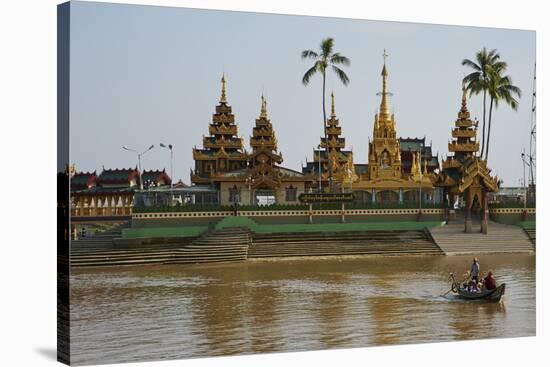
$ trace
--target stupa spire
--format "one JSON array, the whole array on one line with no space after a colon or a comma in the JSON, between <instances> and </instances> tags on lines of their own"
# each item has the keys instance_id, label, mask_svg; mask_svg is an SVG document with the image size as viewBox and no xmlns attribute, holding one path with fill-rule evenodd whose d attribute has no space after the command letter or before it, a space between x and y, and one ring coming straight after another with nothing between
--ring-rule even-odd
<instances>
[{"instance_id":1,"label":"stupa spire","mask_svg":"<svg viewBox=\"0 0 550 367\"><path fill-rule=\"evenodd\" d=\"M380 118L384 120L390 118L390 113L388 105L387 96L389 94L387 90L387 83L388 73L386 65L386 58L388 57L385 48L383 54L384 61L383 68L381 73L382 77L382 86L380 110Z\"/></svg>"},{"instance_id":2,"label":"stupa spire","mask_svg":"<svg viewBox=\"0 0 550 367\"><path fill-rule=\"evenodd\" d=\"M222 75L221 81L222 85L221 90L220 103L227 103L226 94L226 82L224 72Z\"/></svg>"},{"instance_id":3,"label":"stupa spire","mask_svg":"<svg viewBox=\"0 0 550 367\"><path fill-rule=\"evenodd\" d=\"M331 96L331 118L335 118L336 117L335 108L334 98L334 94L332 91Z\"/></svg>"},{"instance_id":4,"label":"stupa spire","mask_svg":"<svg viewBox=\"0 0 550 367\"><path fill-rule=\"evenodd\" d=\"M261 107L260 118L266 118L267 120L267 104L266 99L262 93L261 100Z\"/></svg>"}]
</instances>

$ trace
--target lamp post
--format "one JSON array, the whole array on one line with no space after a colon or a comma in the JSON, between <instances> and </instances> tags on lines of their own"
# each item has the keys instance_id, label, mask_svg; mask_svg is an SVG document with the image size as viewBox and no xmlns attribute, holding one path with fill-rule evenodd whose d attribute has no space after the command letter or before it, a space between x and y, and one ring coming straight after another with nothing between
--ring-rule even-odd
<instances>
[{"instance_id":1,"label":"lamp post","mask_svg":"<svg viewBox=\"0 0 550 367\"><path fill-rule=\"evenodd\" d=\"M527 200L528 192L526 184L526 171L525 173L526 166L529 166L530 168L530 163L525 160L525 154L526 153L522 152L521 157L522 157L523 167L523 177L524 197L524 210L526 210L527 206Z\"/></svg>"},{"instance_id":2,"label":"lamp post","mask_svg":"<svg viewBox=\"0 0 550 367\"><path fill-rule=\"evenodd\" d=\"M246 180L247 185L248 183L249 195L249 204L252 205L253 205L253 200L251 187L254 180L252 176L248 176Z\"/></svg>"},{"instance_id":3,"label":"lamp post","mask_svg":"<svg viewBox=\"0 0 550 367\"><path fill-rule=\"evenodd\" d=\"M422 152L421 154L422 149L420 149L419 154L419 170L420 174L419 187L419 214L421 214L422 206L422 180L423 176L422 167Z\"/></svg>"},{"instance_id":4,"label":"lamp post","mask_svg":"<svg viewBox=\"0 0 550 367\"><path fill-rule=\"evenodd\" d=\"M143 190L142 172L141 165L141 156L142 156L149 151L154 148L154 145L151 145L151 146L141 153L133 149L129 148L125 146L122 147L123 149L136 153L138 158L138 171L140 183L140 189Z\"/></svg>"},{"instance_id":5,"label":"lamp post","mask_svg":"<svg viewBox=\"0 0 550 367\"><path fill-rule=\"evenodd\" d=\"M160 147L171 150L170 151L170 176L171 180L170 187L171 199L171 203L173 200L173 154L173 145L171 144L166 145L162 143L159 143Z\"/></svg>"},{"instance_id":6,"label":"lamp post","mask_svg":"<svg viewBox=\"0 0 550 367\"><path fill-rule=\"evenodd\" d=\"M321 145L319 144L317 148L318 149L318 153L319 171L318 170L319 177L319 191L321 194L322 190L322 181L321 162Z\"/></svg>"}]
</instances>

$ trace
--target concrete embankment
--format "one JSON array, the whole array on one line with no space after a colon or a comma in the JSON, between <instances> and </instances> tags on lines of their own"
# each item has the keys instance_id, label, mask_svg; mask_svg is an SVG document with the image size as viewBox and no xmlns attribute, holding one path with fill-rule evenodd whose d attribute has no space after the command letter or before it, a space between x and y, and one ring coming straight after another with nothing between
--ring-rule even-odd
<instances>
[{"instance_id":1,"label":"concrete embankment","mask_svg":"<svg viewBox=\"0 0 550 367\"><path fill-rule=\"evenodd\" d=\"M130 240L110 239L90 239L75 241L71 253L71 266L108 266L151 264L184 264L229 261L241 261L251 258L266 258L308 256L386 255L443 255L441 249L432 242L426 230L381 231L321 232L295 233L252 233L249 229L240 227L230 227L215 230L198 237Z\"/></svg>"}]
</instances>

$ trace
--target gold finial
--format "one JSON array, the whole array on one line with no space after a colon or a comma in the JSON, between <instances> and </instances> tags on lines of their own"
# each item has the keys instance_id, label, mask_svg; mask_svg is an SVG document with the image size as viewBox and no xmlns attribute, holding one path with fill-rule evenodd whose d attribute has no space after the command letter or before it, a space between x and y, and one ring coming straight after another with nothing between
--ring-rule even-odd
<instances>
[{"instance_id":1,"label":"gold finial","mask_svg":"<svg viewBox=\"0 0 550 367\"><path fill-rule=\"evenodd\" d=\"M331 96L331 116L332 118L336 117L335 111L334 94L332 91Z\"/></svg>"},{"instance_id":2,"label":"gold finial","mask_svg":"<svg viewBox=\"0 0 550 367\"><path fill-rule=\"evenodd\" d=\"M381 75L382 75L383 79L383 83L381 95L382 95L382 98L380 106L380 117L385 120L390 118L390 114L388 105L387 100L387 95L389 94L387 91L387 82L388 72L386 66L386 59L388 56L385 49L384 50L383 56L384 60L384 63Z\"/></svg>"},{"instance_id":3,"label":"gold finial","mask_svg":"<svg viewBox=\"0 0 550 367\"><path fill-rule=\"evenodd\" d=\"M266 98L265 98L262 93L261 100L261 109L260 118L267 118L267 113Z\"/></svg>"},{"instance_id":4,"label":"gold finial","mask_svg":"<svg viewBox=\"0 0 550 367\"><path fill-rule=\"evenodd\" d=\"M226 84L225 77L224 73L223 72L221 80L222 86L220 101L220 103L227 103L226 96L226 89L225 82Z\"/></svg>"}]
</instances>

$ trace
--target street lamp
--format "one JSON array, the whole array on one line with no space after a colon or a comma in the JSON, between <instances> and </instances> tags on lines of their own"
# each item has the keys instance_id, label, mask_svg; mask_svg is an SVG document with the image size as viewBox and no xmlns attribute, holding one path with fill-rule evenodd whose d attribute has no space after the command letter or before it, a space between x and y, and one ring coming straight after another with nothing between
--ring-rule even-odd
<instances>
[{"instance_id":1,"label":"street lamp","mask_svg":"<svg viewBox=\"0 0 550 367\"><path fill-rule=\"evenodd\" d=\"M125 146L122 147L123 149L136 153L138 158L138 171L140 183L140 189L143 190L142 170L141 167L141 156L142 156L149 151L154 148L154 145L151 145L151 146L141 153L133 149L129 148Z\"/></svg>"},{"instance_id":2,"label":"street lamp","mask_svg":"<svg viewBox=\"0 0 550 367\"><path fill-rule=\"evenodd\" d=\"M521 157L522 157L523 165L523 177L524 197L524 208L526 211L527 204L527 200L528 192L526 184L526 171L525 173L526 166L532 167L531 166L529 161L528 163L525 159L525 152L522 152Z\"/></svg>"},{"instance_id":3,"label":"street lamp","mask_svg":"<svg viewBox=\"0 0 550 367\"><path fill-rule=\"evenodd\" d=\"M256 204L255 203L253 204L253 197L251 187L252 189L252 184L254 183L254 179L252 176L248 176L246 180L247 185L248 183L249 195L249 204L252 205Z\"/></svg>"},{"instance_id":4,"label":"street lamp","mask_svg":"<svg viewBox=\"0 0 550 367\"><path fill-rule=\"evenodd\" d=\"M422 206L422 180L423 176L422 167L422 149L420 149L419 152L419 170L420 174L419 189L419 214L421 214Z\"/></svg>"},{"instance_id":5,"label":"street lamp","mask_svg":"<svg viewBox=\"0 0 550 367\"><path fill-rule=\"evenodd\" d=\"M171 181L170 185L171 201L173 200L173 179L174 181L173 172L173 148L172 144L168 144L168 146L162 143L159 143L160 147L171 150L170 151L170 175Z\"/></svg>"},{"instance_id":6,"label":"street lamp","mask_svg":"<svg viewBox=\"0 0 550 367\"><path fill-rule=\"evenodd\" d=\"M321 169L321 145L319 144L317 148L318 149L318 153L319 171L318 170L319 178L319 191L321 194L322 190L322 185L321 178L322 174Z\"/></svg>"}]
</instances>

